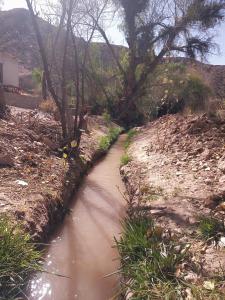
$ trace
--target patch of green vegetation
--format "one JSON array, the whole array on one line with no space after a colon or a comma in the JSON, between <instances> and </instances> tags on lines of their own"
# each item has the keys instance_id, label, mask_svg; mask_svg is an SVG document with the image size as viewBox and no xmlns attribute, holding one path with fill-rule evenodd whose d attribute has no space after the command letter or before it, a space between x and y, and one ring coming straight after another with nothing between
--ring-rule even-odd
<instances>
[{"instance_id":1,"label":"patch of green vegetation","mask_svg":"<svg viewBox=\"0 0 225 300\"><path fill-rule=\"evenodd\" d=\"M185 99L185 103L186 107L190 108L191 111L194 112L204 109L207 100L211 94L212 93L209 87L205 84L201 78L191 75L193 76L189 76L187 81L181 93L180 97L184 99Z\"/></svg>"},{"instance_id":2,"label":"patch of green vegetation","mask_svg":"<svg viewBox=\"0 0 225 300\"><path fill-rule=\"evenodd\" d=\"M123 234L120 240L115 241L121 257L121 271L124 281L121 288L122 294L131 293L131 300L139 300L160 299L164 300L187 299L187 289L192 297L197 300L210 299L222 299L215 285L215 290L210 291L201 286L193 285L185 281L184 275L177 275L177 271L184 262L188 260L189 256L189 248L187 244L180 244L175 238L171 239L167 239L163 237L163 228L156 226L151 218L142 214L125 220L123 224Z\"/></svg>"},{"instance_id":3,"label":"patch of green vegetation","mask_svg":"<svg viewBox=\"0 0 225 300\"><path fill-rule=\"evenodd\" d=\"M40 272L42 269L41 256L42 256L41 252L37 251L34 245L31 241L30 236L23 231L19 225L13 225L9 218L5 216L1 216L0 219L0 299L16 299L21 292L23 288L26 284L28 279L32 272L39 270Z\"/></svg>"},{"instance_id":4,"label":"patch of green vegetation","mask_svg":"<svg viewBox=\"0 0 225 300\"><path fill-rule=\"evenodd\" d=\"M130 129L127 134L127 136L124 147L126 148L124 149L128 149L131 143L131 142L135 135L137 135L137 131L134 129Z\"/></svg>"},{"instance_id":5,"label":"patch of green vegetation","mask_svg":"<svg viewBox=\"0 0 225 300\"><path fill-rule=\"evenodd\" d=\"M161 229L155 226L153 220L148 217L138 216L124 222L123 227L124 232L120 241L117 241L117 245L121 258L121 269L123 277L127 279L126 285L133 295L131 299L143 300L152 299L175 299L179 295L178 291L181 289L179 281L175 276L178 265L182 263L187 254L187 250L181 251L177 253L174 242L167 242L163 241Z\"/></svg>"},{"instance_id":6,"label":"patch of green vegetation","mask_svg":"<svg viewBox=\"0 0 225 300\"><path fill-rule=\"evenodd\" d=\"M199 220L199 230L202 237L206 239L215 238L216 238L218 234L222 232L225 233L225 228L223 222L219 220L212 217L202 216Z\"/></svg>"},{"instance_id":7,"label":"patch of green vegetation","mask_svg":"<svg viewBox=\"0 0 225 300\"><path fill-rule=\"evenodd\" d=\"M108 136L109 135L101 137L99 144L99 149L103 151L107 151L109 149L110 145L110 140Z\"/></svg>"},{"instance_id":8,"label":"patch of green vegetation","mask_svg":"<svg viewBox=\"0 0 225 300\"><path fill-rule=\"evenodd\" d=\"M120 127L112 127L109 129L109 133L108 135L111 143L115 141L118 137L120 134L122 130Z\"/></svg>"},{"instance_id":9,"label":"patch of green vegetation","mask_svg":"<svg viewBox=\"0 0 225 300\"><path fill-rule=\"evenodd\" d=\"M103 118L107 125L109 125L111 122L111 116L106 110L102 115Z\"/></svg>"},{"instance_id":10,"label":"patch of green vegetation","mask_svg":"<svg viewBox=\"0 0 225 300\"><path fill-rule=\"evenodd\" d=\"M131 158L129 154L127 153L123 154L123 156L121 158L121 166L125 166L126 165L130 162L131 162L132 159Z\"/></svg>"},{"instance_id":11,"label":"patch of green vegetation","mask_svg":"<svg viewBox=\"0 0 225 300\"><path fill-rule=\"evenodd\" d=\"M113 142L115 142L122 130L120 127L111 127L109 130L108 134L102 137L101 138L99 142L99 149L104 152L108 150Z\"/></svg>"}]
</instances>

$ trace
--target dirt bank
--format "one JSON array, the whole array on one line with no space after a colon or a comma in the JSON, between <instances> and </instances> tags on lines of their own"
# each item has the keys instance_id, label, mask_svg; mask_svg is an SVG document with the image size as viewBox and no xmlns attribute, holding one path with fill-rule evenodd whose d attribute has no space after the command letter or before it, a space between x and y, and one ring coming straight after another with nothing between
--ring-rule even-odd
<instances>
[{"instance_id":1,"label":"dirt bank","mask_svg":"<svg viewBox=\"0 0 225 300\"><path fill-rule=\"evenodd\" d=\"M225 255L223 241L225 236L225 232L218 232L217 241L205 241L199 237L199 218L203 215L213 217L223 222L225 214L225 123L210 119L205 115L192 116L170 115L161 118L139 129L137 134L128 150L129 155L133 160L121 168L121 173L132 198L132 205L134 210L140 205L139 209L147 210L154 218L159 225L165 228L173 235L179 235L180 241L191 243L192 260L199 266L199 270L185 270L187 279L193 284L201 278L214 277L224 269Z\"/></svg>"},{"instance_id":2,"label":"dirt bank","mask_svg":"<svg viewBox=\"0 0 225 300\"><path fill-rule=\"evenodd\" d=\"M108 133L108 127L101 117L90 117L88 127L89 132L83 134L81 145L81 159L69 165L64 159L60 157L58 150L59 146L60 126L49 115L38 112L12 108L12 117L7 121L0 120L0 213L7 213L17 220L22 221L35 240L43 241L57 222L61 219L67 209L69 200L81 180L82 176L92 164L102 153L99 149L99 142L100 138Z\"/></svg>"}]
</instances>

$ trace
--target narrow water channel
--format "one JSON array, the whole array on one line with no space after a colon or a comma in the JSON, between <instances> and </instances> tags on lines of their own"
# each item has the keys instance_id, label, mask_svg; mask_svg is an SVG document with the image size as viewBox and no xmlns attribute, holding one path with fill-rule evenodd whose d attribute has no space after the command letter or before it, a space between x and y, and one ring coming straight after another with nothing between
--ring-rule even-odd
<instances>
[{"instance_id":1,"label":"narrow water channel","mask_svg":"<svg viewBox=\"0 0 225 300\"><path fill-rule=\"evenodd\" d=\"M118 275L107 276L118 270L119 263L117 250L113 248L114 242L114 236L118 237L121 231L121 220L125 213L125 202L121 194L125 190L119 172L120 158L123 152L123 148L124 136L121 136L117 142L110 150L106 157L96 165L85 179L78 192L75 196L71 208L71 213L66 217L62 226L50 242L50 246L47 250L45 268L49 273L38 274L31 283L29 300L71 300L75 299L82 300L101 300L118 299L115 296L118 291ZM48 274L53 272L66 277L64 277Z\"/></svg>"}]
</instances>

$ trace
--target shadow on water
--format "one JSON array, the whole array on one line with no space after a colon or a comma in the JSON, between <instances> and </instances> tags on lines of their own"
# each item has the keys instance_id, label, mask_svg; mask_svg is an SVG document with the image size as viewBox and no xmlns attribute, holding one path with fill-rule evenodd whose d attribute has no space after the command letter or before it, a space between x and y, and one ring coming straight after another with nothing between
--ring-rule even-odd
<instances>
[{"instance_id":1,"label":"shadow on water","mask_svg":"<svg viewBox=\"0 0 225 300\"><path fill-rule=\"evenodd\" d=\"M118 254L114 246L114 238L119 236L121 229L121 219L124 217L126 204L121 193L125 190L119 172L120 158L123 153L123 148L124 136L121 136L118 141L110 150L107 156L95 166L85 179L74 199L71 206L71 213L67 215L62 226L52 239L46 253L46 257L45 268L47 272L60 274L67 277L56 276L48 273L37 274L29 285L30 293L29 300L51 300L70 300L74 299L89 300L107 300L112 298L118 290L119 279L118 275L106 276L109 274L116 272L119 266Z\"/></svg>"}]
</instances>

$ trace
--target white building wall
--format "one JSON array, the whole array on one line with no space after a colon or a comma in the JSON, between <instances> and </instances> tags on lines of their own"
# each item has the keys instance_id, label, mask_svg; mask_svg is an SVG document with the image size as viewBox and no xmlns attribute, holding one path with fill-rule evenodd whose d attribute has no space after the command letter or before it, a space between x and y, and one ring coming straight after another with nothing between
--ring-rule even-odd
<instances>
[{"instance_id":1,"label":"white building wall","mask_svg":"<svg viewBox=\"0 0 225 300\"><path fill-rule=\"evenodd\" d=\"M17 60L12 57L9 55L4 53L0 53L0 63L4 64L3 65L3 84L6 85L11 85L17 87L19 87L19 66Z\"/></svg>"}]
</instances>

